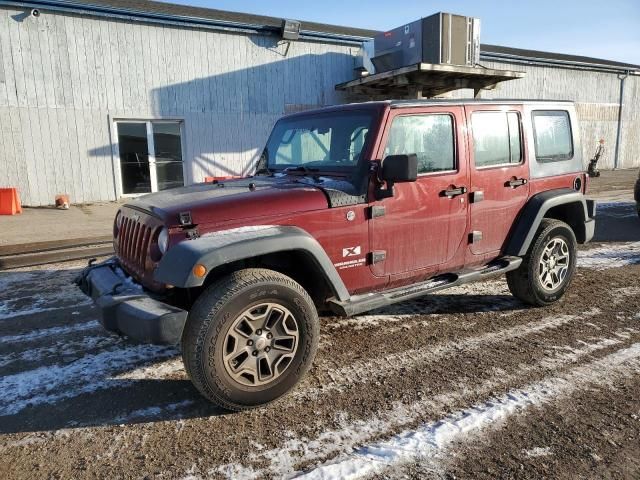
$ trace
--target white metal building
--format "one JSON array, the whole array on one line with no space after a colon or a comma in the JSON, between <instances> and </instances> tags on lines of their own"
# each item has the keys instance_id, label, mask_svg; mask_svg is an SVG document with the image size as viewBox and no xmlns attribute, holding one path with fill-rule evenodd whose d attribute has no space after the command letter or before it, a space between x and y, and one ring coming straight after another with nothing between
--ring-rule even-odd
<instances>
[{"instance_id":1,"label":"white metal building","mask_svg":"<svg viewBox=\"0 0 640 480\"><path fill-rule=\"evenodd\" d=\"M207 176L240 175L250 172L275 120L287 112L349 101L345 94L335 90L335 85L352 79L364 42L377 32L304 22L299 40L288 42L280 38L281 19L145 1L91 0L90 5L71 0L0 1L0 186L18 186L23 205L51 205L56 194L67 193L75 203L109 200L203 180ZM482 92L480 96L577 100L586 159L590 157L599 139L604 138L608 148L602 167L640 167L640 139L633 133L640 130L640 67L603 60L482 45L481 64L493 68L525 71L527 76ZM470 95L460 90L455 96Z\"/></svg>"}]
</instances>

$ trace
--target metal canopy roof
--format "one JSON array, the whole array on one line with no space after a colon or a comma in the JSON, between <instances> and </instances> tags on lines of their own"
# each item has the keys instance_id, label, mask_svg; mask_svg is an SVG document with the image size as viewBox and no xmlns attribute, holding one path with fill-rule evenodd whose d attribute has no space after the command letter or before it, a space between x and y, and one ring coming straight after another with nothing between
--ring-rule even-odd
<instances>
[{"instance_id":1,"label":"metal canopy roof","mask_svg":"<svg viewBox=\"0 0 640 480\"><path fill-rule=\"evenodd\" d=\"M473 89L476 96L482 88L489 88L500 82L525 77L525 72L452 65L419 63L414 65L375 74L336 85L336 89L369 96L375 98L427 98L446 93L450 91L467 88Z\"/></svg>"}]
</instances>

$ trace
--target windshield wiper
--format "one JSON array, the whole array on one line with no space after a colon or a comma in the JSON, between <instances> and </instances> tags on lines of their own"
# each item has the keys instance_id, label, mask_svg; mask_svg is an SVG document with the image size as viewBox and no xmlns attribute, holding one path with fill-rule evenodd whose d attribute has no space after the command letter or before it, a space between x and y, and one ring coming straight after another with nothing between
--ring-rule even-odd
<instances>
[{"instance_id":1,"label":"windshield wiper","mask_svg":"<svg viewBox=\"0 0 640 480\"><path fill-rule=\"evenodd\" d=\"M283 170L282 173L288 174L295 173L300 173L304 175L311 174L321 171L317 168L314 168L306 167L302 165L294 167L288 167Z\"/></svg>"}]
</instances>

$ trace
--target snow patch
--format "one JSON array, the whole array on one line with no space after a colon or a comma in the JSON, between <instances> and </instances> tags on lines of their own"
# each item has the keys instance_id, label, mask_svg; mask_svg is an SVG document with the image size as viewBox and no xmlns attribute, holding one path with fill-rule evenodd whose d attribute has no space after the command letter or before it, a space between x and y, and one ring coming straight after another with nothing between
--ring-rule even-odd
<instances>
[{"instance_id":1,"label":"snow patch","mask_svg":"<svg viewBox=\"0 0 640 480\"><path fill-rule=\"evenodd\" d=\"M62 340L46 346L19 351L13 351L0 357L0 367L4 367L13 363L20 362L39 362L48 357L66 357L75 355L99 348L111 347L115 344L120 343L120 339L114 336L109 336L101 335L99 336L88 336L78 340Z\"/></svg>"},{"instance_id":2,"label":"snow patch","mask_svg":"<svg viewBox=\"0 0 640 480\"><path fill-rule=\"evenodd\" d=\"M76 291L60 291L49 294L39 294L27 296L18 296L14 298L5 300L0 300L0 321L19 316L31 315L44 312L59 310L64 308L73 307L87 306L92 304L91 300L78 290Z\"/></svg>"},{"instance_id":3,"label":"snow patch","mask_svg":"<svg viewBox=\"0 0 640 480\"><path fill-rule=\"evenodd\" d=\"M0 343L4 344L15 343L28 342L45 338L58 336L95 329L101 327L99 321L91 321L74 325L61 327L55 327L44 329L39 329L28 333L15 335L0 336Z\"/></svg>"},{"instance_id":4,"label":"snow patch","mask_svg":"<svg viewBox=\"0 0 640 480\"><path fill-rule=\"evenodd\" d=\"M140 364L177 355L178 351L174 348L152 345L141 345L127 346L124 345L92 355L87 355L69 364L41 367L0 378L0 415L13 415L32 405L51 403L104 389L120 386L126 382L114 380L109 377Z\"/></svg>"},{"instance_id":5,"label":"snow patch","mask_svg":"<svg viewBox=\"0 0 640 480\"><path fill-rule=\"evenodd\" d=\"M254 452L249 455L248 461L260 464L268 463L268 466L256 472L251 465L243 465L236 463L221 466L217 471L221 475L230 466L236 474L232 478L248 478L270 476L280 477L293 473L297 464L315 462L331 455L349 451L372 438L412 423L419 419L427 412L435 412L447 410L452 403L458 403L470 397L487 395L506 384L517 381L529 372L539 370L541 364L535 363L522 364L512 373L497 373L477 386L470 387L468 382L452 382L452 390L409 404L395 402L386 410L381 411L366 420L351 421L345 416L335 415L339 420L339 428L325 431L315 438L299 437L290 437L278 448L260 452ZM566 364L567 358L563 353L554 358L548 356L544 361L547 368L561 368ZM576 350L584 350L581 356L585 356L600 348L604 348L609 345L608 338L602 338L596 345ZM606 375L603 369L598 370L591 365L580 367L584 372ZM636 344L639 355L640 344Z\"/></svg>"},{"instance_id":6,"label":"snow patch","mask_svg":"<svg viewBox=\"0 0 640 480\"><path fill-rule=\"evenodd\" d=\"M596 212L598 213L603 212L605 217L614 218L636 218L638 214L637 213L636 204L633 202L597 202L596 207Z\"/></svg>"},{"instance_id":7,"label":"snow patch","mask_svg":"<svg viewBox=\"0 0 640 480\"><path fill-rule=\"evenodd\" d=\"M526 450L527 449L523 450L523 454L527 457L532 458L542 457L551 455L551 447L534 447L534 448Z\"/></svg>"},{"instance_id":8,"label":"snow patch","mask_svg":"<svg viewBox=\"0 0 640 480\"><path fill-rule=\"evenodd\" d=\"M564 315L549 317L523 325L519 325L506 329L436 345L430 345L363 361L356 360L348 366L336 369L327 368L326 377L320 381L320 387L312 387L291 392L293 397L314 398L330 391L340 391L345 387L351 384L365 383L395 375L406 369L413 369L463 351L475 350L490 345L528 336L543 331L560 327L566 324L579 320L585 320L600 313L599 309L593 308L579 316L569 315Z\"/></svg>"},{"instance_id":9,"label":"snow patch","mask_svg":"<svg viewBox=\"0 0 640 480\"><path fill-rule=\"evenodd\" d=\"M112 422L118 424L125 424L135 420L163 417L168 413L174 413L178 411L189 407L195 404L195 402L191 400L185 400L180 402L157 406L152 406L141 409L135 410L124 415L119 416L113 419Z\"/></svg>"},{"instance_id":10,"label":"snow patch","mask_svg":"<svg viewBox=\"0 0 640 480\"><path fill-rule=\"evenodd\" d=\"M640 264L640 242L625 242L627 243L612 244L602 247L598 247L585 250L580 250L578 253L577 265L580 267L601 270L620 267L635 264Z\"/></svg>"},{"instance_id":11,"label":"snow patch","mask_svg":"<svg viewBox=\"0 0 640 480\"><path fill-rule=\"evenodd\" d=\"M138 368L115 376L114 378L120 380L148 380L150 379L157 380L170 378L179 374L186 375L181 358L176 358Z\"/></svg>"},{"instance_id":12,"label":"snow patch","mask_svg":"<svg viewBox=\"0 0 640 480\"><path fill-rule=\"evenodd\" d=\"M441 420L426 424L414 430L408 430L388 440L355 449L351 454L321 466L299 477L309 480L318 479L328 480L362 478L419 458L423 461L436 464L443 452L447 450L453 442L465 440L469 435L477 433L486 428L494 427L514 414L520 413L532 406L552 402L570 395L575 391L588 385L609 386L614 378L637 374L640 370L640 343L636 343L628 348L620 350L601 359L577 368L563 375L538 382L448 416Z\"/></svg>"}]
</instances>

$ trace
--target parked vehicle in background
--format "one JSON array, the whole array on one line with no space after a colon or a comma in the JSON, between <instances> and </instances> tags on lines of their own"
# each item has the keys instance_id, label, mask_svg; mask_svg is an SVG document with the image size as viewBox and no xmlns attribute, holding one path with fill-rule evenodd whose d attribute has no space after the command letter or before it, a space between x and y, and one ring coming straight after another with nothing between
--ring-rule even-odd
<instances>
[{"instance_id":1,"label":"parked vehicle in background","mask_svg":"<svg viewBox=\"0 0 640 480\"><path fill-rule=\"evenodd\" d=\"M227 409L240 410L271 402L291 389L310 367L319 341L318 312L352 315L469 282L505 273L511 293L529 305L544 306L559 300L570 285L576 266L576 244L590 241L595 227L595 203L584 198L586 183L574 104L567 102L484 101L388 101L338 106L287 116L277 122L262 154L255 177L211 184L199 184L144 196L121 207L114 222L115 258L88 266L77 281L99 306L105 328L144 342L180 343L186 371L198 390L209 400Z\"/></svg>"}]
</instances>

